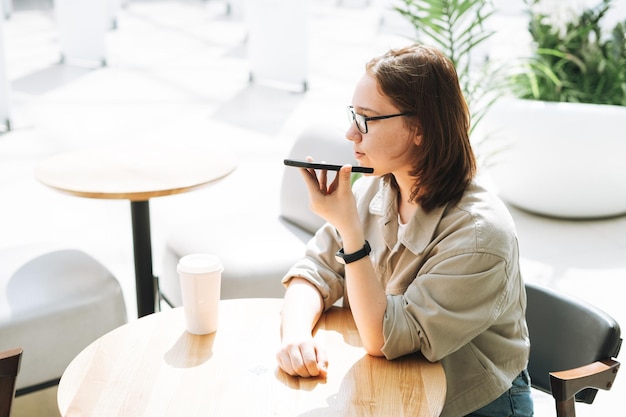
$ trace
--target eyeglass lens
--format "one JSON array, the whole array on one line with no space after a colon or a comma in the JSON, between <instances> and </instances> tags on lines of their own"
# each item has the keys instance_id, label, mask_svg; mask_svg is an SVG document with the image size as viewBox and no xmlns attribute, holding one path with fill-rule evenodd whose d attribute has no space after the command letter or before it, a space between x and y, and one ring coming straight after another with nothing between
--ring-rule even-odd
<instances>
[{"instance_id":1,"label":"eyeglass lens","mask_svg":"<svg viewBox=\"0 0 626 417\"><path fill-rule=\"evenodd\" d=\"M364 116L361 115L356 113L352 107L347 107L347 113L349 121L349 123L351 123L355 122L358 129L361 133L367 133L367 125Z\"/></svg>"}]
</instances>

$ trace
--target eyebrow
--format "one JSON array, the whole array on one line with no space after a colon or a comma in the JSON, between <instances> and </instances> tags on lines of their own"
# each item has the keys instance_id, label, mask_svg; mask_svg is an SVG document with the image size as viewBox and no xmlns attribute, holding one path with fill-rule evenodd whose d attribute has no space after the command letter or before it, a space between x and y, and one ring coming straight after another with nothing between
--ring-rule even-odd
<instances>
[{"instance_id":1,"label":"eyebrow","mask_svg":"<svg viewBox=\"0 0 626 417\"><path fill-rule=\"evenodd\" d=\"M376 114L381 114L381 113L376 111L373 109L367 107L353 106L354 110L357 111L357 110L360 112L368 112Z\"/></svg>"}]
</instances>

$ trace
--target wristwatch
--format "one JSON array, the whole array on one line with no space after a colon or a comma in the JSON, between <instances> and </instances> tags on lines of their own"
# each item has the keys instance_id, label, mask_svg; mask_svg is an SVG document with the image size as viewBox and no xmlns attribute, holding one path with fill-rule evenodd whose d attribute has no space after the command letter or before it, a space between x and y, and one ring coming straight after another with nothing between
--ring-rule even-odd
<instances>
[{"instance_id":1,"label":"wristwatch","mask_svg":"<svg viewBox=\"0 0 626 417\"><path fill-rule=\"evenodd\" d=\"M335 256L336 256L337 261L344 264L348 264L354 262L363 258L369 255L371 251L370 243L366 240L364 246L359 250L353 253L349 254L345 254L343 248L336 252Z\"/></svg>"}]
</instances>

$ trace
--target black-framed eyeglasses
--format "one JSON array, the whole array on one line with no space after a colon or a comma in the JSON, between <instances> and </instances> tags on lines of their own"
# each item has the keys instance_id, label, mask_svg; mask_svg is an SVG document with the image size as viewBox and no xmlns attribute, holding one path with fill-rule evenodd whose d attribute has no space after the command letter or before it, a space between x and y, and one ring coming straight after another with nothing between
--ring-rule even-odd
<instances>
[{"instance_id":1,"label":"black-framed eyeglasses","mask_svg":"<svg viewBox=\"0 0 626 417\"><path fill-rule=\"evenodd\" d=\"M368 127L367 122L369 121L382 120L396 117L405 116L409 116L413 113L401 113L389 115L367 117L363 115L356 113L353 106L347 106L347 113L350 124L351 123L355 122L358 129L362 134L368 133Z\"/></svg>"}]
</instances>

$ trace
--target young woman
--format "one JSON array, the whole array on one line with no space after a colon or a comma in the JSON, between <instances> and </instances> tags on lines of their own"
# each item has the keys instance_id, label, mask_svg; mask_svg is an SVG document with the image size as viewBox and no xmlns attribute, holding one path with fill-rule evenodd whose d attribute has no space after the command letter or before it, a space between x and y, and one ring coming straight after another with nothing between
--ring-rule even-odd
<instances>
[{"instance_id":1,"label":"young woman","mask_svg":"<svg viewBox=\"0 0 626 417\"><path fill-rule=\"evenodd\" d=\"M327 182L327 172L301 169L309 191L312 210L327 221L309 243L304 258L292 267L283 280L287 287L282 314L282 347L277 356L280 367L290 375L305 377L325 376L328 364L325 349L312 338L312 330L322 312L342 297L351 309L365 349L371 355L393 359L419 350L429 360L442 362L447 378L447 396L442 416L529 416L533 415L527 368L529 341L525 319L526 297L519 267L517 237L512 219L502 202L474 181L476 164L469 140L469 115L453 64L436 49L416 44L371 60L357 85L348 111L351 125L345 136L353 143L355 157L361 165L374 168L374 173L358 180L351 189L349 166L344 166L333 181Z\"/></svg>"}]
</instances>

